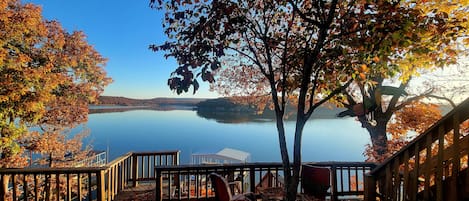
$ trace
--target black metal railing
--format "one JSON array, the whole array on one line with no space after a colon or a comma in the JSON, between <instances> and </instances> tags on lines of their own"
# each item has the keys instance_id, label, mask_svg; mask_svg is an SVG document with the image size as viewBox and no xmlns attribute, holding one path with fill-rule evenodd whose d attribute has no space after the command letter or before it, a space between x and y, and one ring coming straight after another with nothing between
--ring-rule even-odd
<instances>
[{"instance_id":1,"label":"black metal railing","mask_svg":"<svg viewBox=\"0 0 469 201\"><path fill-rule=\"evenodd\" d=\"M283 171L281 163L247 163L243 164L215 165L197 165L163 166L155 167L156 177L156 201L167 200L207 199L214 196L209 179L209 174L214 172L226 177L229 182L235 182L232 190L237 190L241 193L249 192L258 193L261 189L273 187L283 187ZM311 162L306 164L318 166L329 167L331 171L331 182L328 194L330 200L349 199L363 199L364 193L364 182L365 176L369 171L377 165L373 163L349 162L325 162L315 163ZM239 186L235 189L235 185Z\"/></svg>"}]
</instances>

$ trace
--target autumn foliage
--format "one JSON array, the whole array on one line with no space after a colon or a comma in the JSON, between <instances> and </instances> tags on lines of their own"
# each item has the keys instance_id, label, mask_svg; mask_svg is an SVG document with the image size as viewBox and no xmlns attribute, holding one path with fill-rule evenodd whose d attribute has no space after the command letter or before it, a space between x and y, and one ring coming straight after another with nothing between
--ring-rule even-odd
<instances>
[{"instance_id":1,"label":"autumn foliage","mask_svg":"<svg viewBox=\"0 0 469 201\"><path fill-rule=\"evenodd\" d=\"M394 113L394 117L389 123L387 129L387 151L385 154L378 154L372 146L367 146L365 153L366 158L367 156L367 161L381 162L390 157L390 156L398 151L417 136L425 131L442 117L439 105L430 103L415 102Z\"/></svg>"},{"instance_id":2,"label":"autumn foliage","mask_svg":"<svg viewBox=\"0 0 469 201\"><path fill-rule=\"evenodd\" d=\"M356 109L361 117L366 117L372 109L385 108L381 102L390 99L377 95L364 86L384 91L398 91L398 98L404 90L380 85L380 80L400 75L402 82L417 72L412 64L417 58L422 57L421 65L426 67L443 63L451 63L455 61L450 56L452 51L456 54L452 45L467 32L463 20L435 8L437 4L422 2L422 7L406 1L274 1L270 0L258 1L254 0L238 1L197 1L185 0L163 1L151 0L151 5L157 8L166 10L163 24L168 40L163 44L149 46L153 51L164 51L167 57L173 57L178 61L178 65L168 80L168 86L178 94L191 91L195 93L199 88L199 80L211 83L223 94L248 95L256 98L263 95L269 96L276 114L276 122L287 196L286 200L294 200L297 189L301 160L301 142L304 125L316 108L325 102L330 101ZM292 101L297 105L293 149L293 167L288 153L283 119L286 113L286 104ZM354 101L352 95L343 93L347 89L356 89L362 92L361 99ZM443 49L449 54L440 54ZM467 10L459 9L463 14ZM354 106L360 104L361 108Z\"/></svg>"},{"instance_id":3,"label":"autumn foliage","mask_svg":"<svg viewBox=\"0 0 469 201\"><path fill-rule=\"evenodd\" d=\"M95 101L104 88L111 80L107 77L103 68L106 61L91 45L87 43L85 33L78 31L68 32L62 28L59 22L42 19L41 7L31 4L23 4L18 0L0 0L0 140L0 167L22 167L27 163L24 153L25 149L40 153L46 150L53 150L52 146L65 147L64 142L69 138L63 135L63 131L86 121L88 111L87 107L88 103ZM47 146L42 142L47 141ZM78 143L72 146L80 146Z\"/></svg>"}]
</instances>

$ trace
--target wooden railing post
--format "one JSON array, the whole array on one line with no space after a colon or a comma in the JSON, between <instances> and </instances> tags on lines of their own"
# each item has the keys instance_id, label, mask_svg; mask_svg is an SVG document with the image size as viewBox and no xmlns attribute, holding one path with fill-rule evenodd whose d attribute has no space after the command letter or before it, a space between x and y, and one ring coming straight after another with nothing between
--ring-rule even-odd
<instances>
[{"instance_id":1,"label":"wooden railing post","mask_svg":"<svg viewBox=\"0 0 469 201\"><path fill-rule=\"evenodd\" d=\"M249 173L250 179L250 192L255 193L256 193L255 190L255 167L250 167Z\"/></svg>"},{"instance_id":2,"label":"wooden railing post","mask_svg":"<svg viewBox=\"0 0 469 201\"><path fill-rule=\"evenodd\" d=\"M459 117L459 113L456 113L453 117L453 137L452 135L453 143L453 150L461 150L460 147L460 128ZM460 168L461 162L460 155L460 151L453 151L452 160L453 158L452 166L453 164L451 175L455 178L459 178ZM451 199L456 200L460 200L460 187L456 187L458 188L450 188L450 193L448 194L452 195ZM460 179L452 179L450 185L453 186L458 186L458 180Z\"/></svg>"},{"instance_id":3,"label":"wooden railing post","mask_svg":"<svg viewBox=\"0 0 469 201\"><path fill-rule=\"evenodd\" d=\"M363 189L365 190L364 195L364 200L367 201L372 201L376 200L376 181L372 174L367 174L365 175L364 184L365 188Z\"/></svg>"},{"instance_id":4,"label":"wooden railing post","mask_svg":"<svg viewBox=\"0 0 469 201\"><path fill-rule=\"evenodd\" d=\"M156 173L156 201L162 201L162 186L163 188L162 181L163 181L162 178L161 171L157 169L155 169ZM170 180L168 180L169 183L168 184L170 187ZM169 196L171 196L170 194Z\"/></svg>"},{"instance_id":5,"label":"wooden railing post","mask_svg":"<svg viewBox=\"0 0 469 201\"><path fill-rule=\"evenodd\" d=\"M2 198L2 200L7 200L6 193L8 190L8 179L6 175L4 174L3 173L0 177L1 184L0 193L0 198Z\"/></svg>"},{"instance_id":6,"label":"wooden railing post","mask_svg":"<svg viewBox=\"0 0 469 201\"><path fill-rule=\"evenodd\" d=\"M132 154L132 173L133 187L137 187L138 184L137 183L138 168L138 156L134 154Z\"/></svg>"},{"instance_id":7,"label":"wooden railing post","mask_svg":"<svg viewBox=\"0 0 469 201\"><path fill-rule=\"evenodd\" d=\"M106 200L105 191L106 191L105 187L105 174L106 170L100 170L96 173L97 183L97 200L100 201L104 201ZM111 175L108 176L110 177ZM111 178L107 178L109 179Z\"/></svg>"},{"instance_id":8,"label":"wooden railing post","mask_svg":"<svg viewBox=\"0 0 469 201\"><path fill-rule=\"evenodd\" d=\"M336 165L332 165L331 168L331 201L335 201L338 200L338 197L337 192L338 194L337 185L337 170Z\"/></svg>"},{"instance_id":9,"label":"wooden railing post","mask_svg":"<svg viewBox=\"0 0 469 201\"><path fill-rule=\"evenodd\" d=\"M179 159L180 151L177 151L175 155L173 157L173 164L171 165L179 165Z\"/></svg>"}]
</instances>

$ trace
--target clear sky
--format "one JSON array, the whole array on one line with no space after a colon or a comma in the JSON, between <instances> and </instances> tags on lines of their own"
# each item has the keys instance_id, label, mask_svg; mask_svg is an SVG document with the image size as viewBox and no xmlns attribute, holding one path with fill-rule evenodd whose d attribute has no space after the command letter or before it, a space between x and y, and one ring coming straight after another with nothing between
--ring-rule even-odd
<instances>
[{"instance_id":1,"label":"clear sky","mask_svg":"<svg viewBox=\"0 0 469 201\"><path fill-rule=\"evenodd\" d=\"M88 43L92 44L108 61L105 68L108 74L114 81L105 90L104 95L117 96L123 96L133 98L178 97L211 98L219 96L215 93L209 92L207 83L203 85L196 95L188 94L179 96L170 90L167 84L167 80L177 65L173 58L164 59L163 53L155 53L148 49L149 44L162 44L166 38L162 29L162 18L165 12L149 8L149 0L128 1L120 0L81 0L77 1L59 0L23 0L23 3L31 2L42 7L43 15L46 19L59 21L67 31L82 30L87 36Z\"/></svg>"}]
</instances>

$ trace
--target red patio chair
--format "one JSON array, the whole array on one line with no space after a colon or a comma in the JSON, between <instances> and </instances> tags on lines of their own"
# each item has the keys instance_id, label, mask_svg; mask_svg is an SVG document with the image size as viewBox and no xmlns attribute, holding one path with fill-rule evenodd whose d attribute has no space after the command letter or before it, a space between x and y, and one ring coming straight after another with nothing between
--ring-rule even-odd
<instances>
[{"instance_id":1,"label":"red patio chair","mask_svg":"<svg viewBox=\"0 0 469 201\"><path fill-rule=\"evenodd\" d=\"M301 175L301 185L303 189L303 193L306 195L311 196L317 199L325 200L327 192L330 187L330 169L326 167L322 167L309 165L303 165Z\"/></svg>"},{"instance_id":2,"label":"red patio chair","mask_svg":"<svg viewBox=\"0 0 469 201\"><path fill-rule=\"evenodd\" d=\"M215 190L215 197L217 201L239 201L243 200L246 201L250 201L249 197L248 199L247 194L240 194L232 195L228 183L225 178L220 175L215 173L210 173L210 178L212 182L212 184Z\"/></svg>"}]
</instances>

